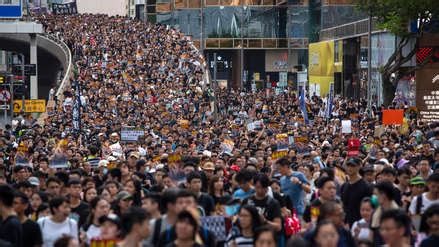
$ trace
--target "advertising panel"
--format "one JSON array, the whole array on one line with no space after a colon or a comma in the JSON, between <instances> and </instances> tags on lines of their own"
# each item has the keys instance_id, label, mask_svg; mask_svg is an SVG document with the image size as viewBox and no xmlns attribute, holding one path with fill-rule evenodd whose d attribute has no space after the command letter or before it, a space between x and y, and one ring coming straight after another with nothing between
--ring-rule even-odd
<instances>
[{"instance_id":1,"label":"advertising panel","mask_svg":"<svg viewBox=\"0 0 439 247\"><path fill-rule=\"evenodd\" d=\"M439 121L439 63L433 63L425 66L416 72L416 106L420 114L420 118L425 122L432 122Z\"/></svg>"}]
</instances>

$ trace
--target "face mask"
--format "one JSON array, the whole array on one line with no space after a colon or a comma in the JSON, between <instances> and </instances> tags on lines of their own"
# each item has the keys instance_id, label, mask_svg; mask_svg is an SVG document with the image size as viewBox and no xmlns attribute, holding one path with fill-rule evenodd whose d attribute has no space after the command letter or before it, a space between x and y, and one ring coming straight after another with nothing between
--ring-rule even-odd
<instances>
[{"instance_id":1,"label":"face mask","mask_svg":"<svg viewBox=\"0 0 439 247\"><path fill-rule=\"evenodd\" d=\"M375 208L379 206L378 197L376 195L372 195L371 198L371 203Z\"/></svg>"},{"instance_id":2,"label":"face mask","mask_svg":"<svg viewBox=\"0 0 439 247\"><path fill-rule=\"evenodd\" d=\"M105 176L108 172L108 169L106 168L103 169L103 173Z\"/></svg>"},{"instance_id":3,"label":"face mask","mask_svg":"<svg viewBox=\"0 0 439 247\"><path fill-rule=\"evenodd\" d=\"M237 214L239 210L240 206L241 205L238 204L234 205L226 205L225 208L225 212L227 216L233 216Z\"/></svg>"}]
</instances>

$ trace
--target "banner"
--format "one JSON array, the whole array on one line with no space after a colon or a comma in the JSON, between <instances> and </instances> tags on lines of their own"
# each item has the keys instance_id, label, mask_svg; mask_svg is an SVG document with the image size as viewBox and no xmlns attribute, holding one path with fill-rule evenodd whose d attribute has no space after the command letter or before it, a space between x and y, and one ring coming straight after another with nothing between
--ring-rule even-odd
<instances>
[{"instance_id":1,"label":"banner","mask_svg":"<svg viewBox=\"0 0 439 247\"><path fill-rule=\"evenodd\" d=\"M402 125L403 123L404 110L384 110L382 111L383 115L382 119L383 125L394 125L392 124L398 125Z\"/></svg>"},{"instance_id":2,"label":"banner","mask_svg":"<svg viewBox=\"0 0 439 247\"><path fill-rule=\"evenodd\" d=\"M52 3L52 13L56 15L59 14L78 14L76 1L73 2L61 4L56 3Z\"/></svg>"},{"instance_id":3,"label":"banner","mask_svg":"<svg viewBox=\"0 0 439 247\"><path fill-rule=\"evenodd\" d=\"M334 83L331 83L330 85L329 96L327 98L326 108L325 117L328 119L330 119L332 114L332 105L334 94Z\"/></svg>"},{"instance_id":4,"label":"banner","mask_svg":"<svg viewBox=\"0 0 439 247\"><path fill-rule=\"evenodd\" d=\"M303 86L301 87L300 88L300 108L302 112L304 118L305 124L306 125L310 124L309 123L307 111L305 99L306 96L305 91L305 87Z\"/></svg>"},{"instance_id":5,"label":"banner","mask_svg":"<svg viewBox=\"0 0 439 247\"><path fill-rule=\"evenodd\" d=\"M73 107L72 117L73 129L74 133L75 133L79 134L81 130L81 110L80 91L79 82L77 81L74 82L75 88L75 101Z\"/></svg>"}]
</instances>

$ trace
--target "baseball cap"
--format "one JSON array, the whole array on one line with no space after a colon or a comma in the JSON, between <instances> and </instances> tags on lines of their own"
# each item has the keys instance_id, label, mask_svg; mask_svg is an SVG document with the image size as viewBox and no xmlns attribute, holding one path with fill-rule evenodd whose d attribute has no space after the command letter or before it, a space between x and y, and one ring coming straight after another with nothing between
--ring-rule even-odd
<instances>
[{"instance_id":1,"label":"baseball cap","mask_svg":"<svg viewBox=\"0 0 439 247\"><path fill-rule=\"evenodd\" d=\"M424 179L422 177L418 176L413 178L410 181L410 185L425 185L426 183Z\"/></svg>"},{"instance_id":2,"label":"baseball cap","mask_svg":"<svg viewBox=\"0 0 439 247\"><path fill-rule=\"evenodd\" d=\"M125 191L120 191L116 196L116 201L118 201L132 199L132 195L129 192Z\"/></svg>"},{"instance_id":3,"label":"baseball cap","mask_svg":"<svg viewBox=\"0 0 439 247\"><path fill-rule=\"evenodd\" d=\"M39 179L36 177L29 177L27 181L33 186L39 186L40 184Z\"/></svg>"},{"instance_id":4,"label":"baseball cap","mask_svg":"<svg viewBox=\"0 0 439 247\"><path fill-rule=\"evenodd\" d=\"M204 170L215 170L215 167L213 163L211 162L206 162L202 168Z\"/></svg>"},{"instance_id":5,"label":"baseball cap","mask_svg":"<svg viewBox=\"0 0 439 247\"><path fill-rule=\"evenodd\" d=\"M119 227L117 228L120 228L121 222L119 217L115 214L114 214L110 213L112 214L101 216L99 219L99 223L102 224L103 224L103 223L108 221L113 223Z\"/></svg>"}]
</instances>

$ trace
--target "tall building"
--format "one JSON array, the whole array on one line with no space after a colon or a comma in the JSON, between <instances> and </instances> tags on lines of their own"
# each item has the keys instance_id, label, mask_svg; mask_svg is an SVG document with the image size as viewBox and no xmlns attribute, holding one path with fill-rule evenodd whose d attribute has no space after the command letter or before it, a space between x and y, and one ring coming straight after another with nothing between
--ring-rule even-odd
<instances>
[{"instance_id":1,"label":"tall building","mask_svg":"<svg viewBox=\"0 0 439 247\"><path fill-rule=\"evenodd\" d=\"M136 8L136 16L142 19L146 18L150 21L173 26L191 37L195 45L203 51L213 74L215 55L217 56L217 71L216 76L219 84L234 87L245 87L249 89L253 87L263 88L277 81L280 85L295 84L296 80L295 71L306 66L308 58L307 50L309 37L309 0L303 0L168 0L146 0L146 7L140 3Z\"/></svg>"}]
</instances>

